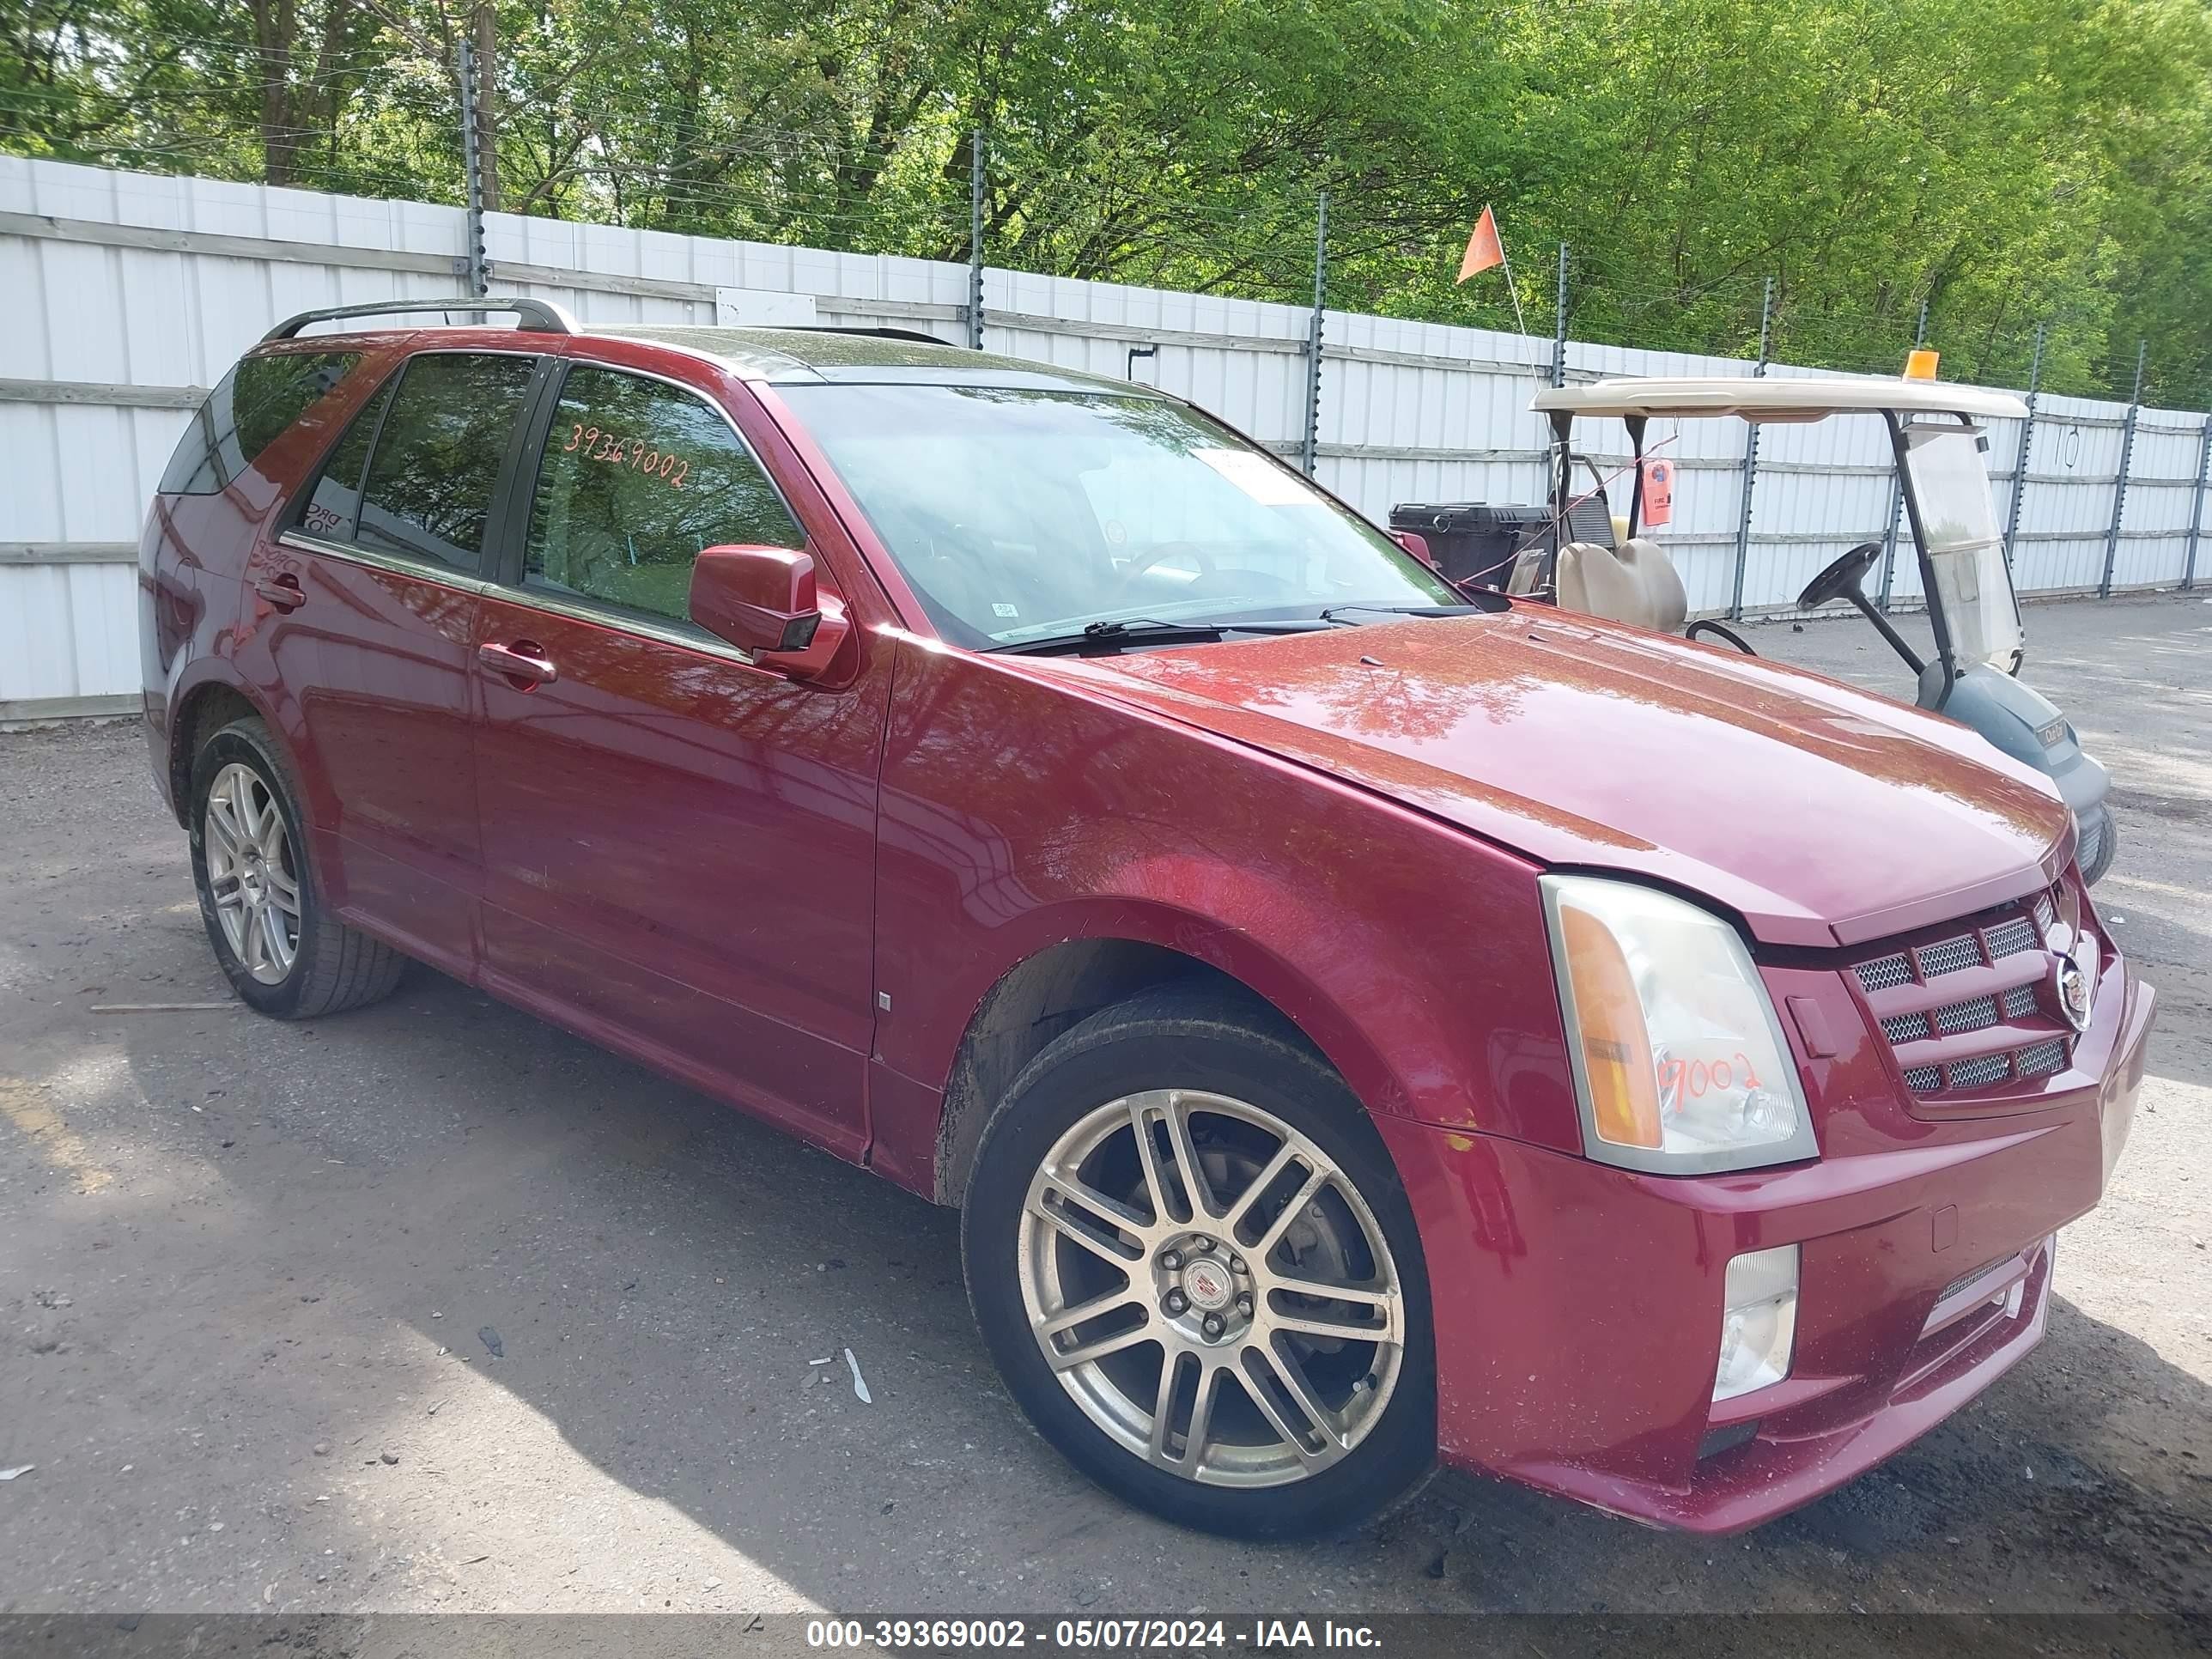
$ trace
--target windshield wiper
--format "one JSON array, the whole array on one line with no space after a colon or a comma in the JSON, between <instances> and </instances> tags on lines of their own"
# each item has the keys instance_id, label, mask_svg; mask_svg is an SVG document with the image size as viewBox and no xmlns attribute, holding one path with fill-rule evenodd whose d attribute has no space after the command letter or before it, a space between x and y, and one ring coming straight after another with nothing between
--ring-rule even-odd
<instances>
[{"instance_id":1,"label":"windshield wiper","mask_svg":"<svg viewBox=\"0 0 2212 1659\"><path fill-rule=\"evenodd\" d=\"M1230 634L1275 635L1316 631L1328 624L1317 621L1194 622L1172 623L1144 618L1124 618L1092 622L1079 631L991 647L1006 654L1044 654L1079 653L1089 649L1110 650L1141 645L1217 642Z\"/></svg>"},{"instance_id":2,"label":"windshield wiper","mask_svg":"<svg viewBox=\"0 0 2212 1659\"><path fill-rule=\"evenodd\" d=\"M1394 605L1349 603L1327 607L1317 614L1322 619L1337 625L1359 625L1344 616L1345 612L1359 611L1392 616L1443 618L1474 614L1485 614L1507 608L1502 595L1498 601L1451 605Z\"/></svg>"}]
</instances>

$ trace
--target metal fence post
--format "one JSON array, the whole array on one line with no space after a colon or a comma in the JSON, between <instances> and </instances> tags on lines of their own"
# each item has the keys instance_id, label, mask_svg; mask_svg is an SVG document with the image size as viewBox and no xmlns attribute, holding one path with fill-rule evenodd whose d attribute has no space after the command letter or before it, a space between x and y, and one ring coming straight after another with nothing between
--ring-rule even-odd
<instances>
[{"instance_id":1,"label":"metal fence post","mask_svg":"<svg viewBox=\"0 0 2212 1659\"><path fill-rule=\"evenodd\" d=\"M2200 448L2200 460L2193 495L2185 569L2180 586L2183 592L2192 589L2208 479L2208 470L2212 470L2212 415L2208 415L2204 422Z\"/></svg>"},{"instance_id":2,"label":"metal fence post","mask_svg":"<svg viewBox=\"0 0 2212 1659\"><path fill-rule=\"evenodd\" d=\"M2039 394L2039 378L2045 340L2045 324L2037 323L2030 374L2026 399L2027 412L2021 426L2014 469L2014 481L2003 540L2003 556L2008 569L2012 563L2029 466L2032 443Z\"/></svg>"},{"instance_id":3,"label":"metal fence post","mask_svg":"<svg viewBox=\"0 0 2212 1659\"><path fill-rule=\"evenodd\" d=\"M970 206L970 243L969 253L968 343L971 349L981 350L984 341L984 138L980 127L971 133Z\"/></svg>"},{"instance_id":4,"label":"metal fence post","mask_svg":"<svg viewBox=\"0 0 2212 1659\"><path fill-rule=\"evenodd\" d=\"M1884 535L1881 579L1876 606L1887 613L1892 602L1897 538L1903 503L1901 478L1893 477L1889 508ZM1913 343L1916 350L1924 346L1929 301L1924 298L1919 306Z\"/></svg>"},{"instance_id":5,"label":"metal fence post","mask_svg":"<svg viewBox=\"0 0 2212 1659\"><path fill-rule=\"evenodd\" d=\"M489 268L484 238L483 175L477 121L477 63L471 38L465 32L459 37L458 46L463 155L465 194L465 246L459 275L464 276L470 295L481 297L488 293Z\"/></svg>"},{"instance_id":6,"label":"metal fence post","mask_svg":"<svg viewBox=\"0 0 2212 1659\"><path fill-rule=\"evenodd\" d=\"M1555 323L1553 361L1550 372L1550 384L1556 388L1565 385L1565 355L1568 326L1567 310L1570 246L1563 240L1559 247L1555 297Z\"/></svg>"},{"instance_id":7,"label":"metal fence post","mask_svg":"<svg viewBox=\"0 0 2212 1659\"><path fill-rule=\"evenodd\" d=\"M2122 447L2111 523L2108 531L2104 564L2098 591L2099 599L2108 599L2111 595L2133 447L2140 410L2148 340L2139 341L2138 355L2130 404L2123 425Z\"/></svg>"},{"instance_id":8,"label":"metal fence post","mask_svg":"<svg viewBox=\"0 0 2212 1659\"><path fill-rule=\"evenodd\" d=\"M1746 422L1747 433L1739 520L1736 532L1729 618L1736 621L1742 617L1749 535L1757 469L1759 428L1757 422ZM1758 357L1753 373L1753 378L1763 378L1768 367L1775 278L1770 276L1765 279L1762 301Z\"/></svg>"},{"instance_id":9,"label":"metal fence post","mask_svg":"<svg viewBox=\"0 0 2212 1659\"><path fill-rule=\"evenodd\" d=\"M1308 369L1307 397L1301 465L1305 476L1313 477L1316 467L1322 375L1326 266L1328 191L1318 191L1314 267L1314 295L1307 345Z\"/></svg>"}]
</instances>

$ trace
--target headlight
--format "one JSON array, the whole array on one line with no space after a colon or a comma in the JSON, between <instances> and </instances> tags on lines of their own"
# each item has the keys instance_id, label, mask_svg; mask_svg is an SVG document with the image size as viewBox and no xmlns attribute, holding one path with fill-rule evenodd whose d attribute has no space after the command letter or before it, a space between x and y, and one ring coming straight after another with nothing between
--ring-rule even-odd
<instances>
[{"instance_id":1,"label":"headlight","mask_svg":"<svg viewBox=\"0 0 2212 1659\"><path fill-rule=\"evenodd\" d=\"M1572 875L1540 878L1588 1156L1622 1166L1664 1173L1702 1173L1785 1163L1818 1155L1799 1080L1770 1000L1737 933L1718 917L1679 898L1630 883Z\"/></svg>"}]
</instances>

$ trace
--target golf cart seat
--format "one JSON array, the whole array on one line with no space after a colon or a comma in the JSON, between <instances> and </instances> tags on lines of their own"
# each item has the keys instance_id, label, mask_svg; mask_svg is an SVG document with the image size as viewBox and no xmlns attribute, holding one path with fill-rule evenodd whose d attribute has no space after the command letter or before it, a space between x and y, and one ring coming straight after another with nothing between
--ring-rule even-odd
<instances>
[{"instance_id":1,"label":"golf cart seat","mask_svg":"<svg viewBox=\"0 0 2212 1659\"><path fill-rule=\"evenodd\" d=\"M1554 588L1559 604L1564 607L1662 632L1676 633L1682 630L1687 614L1686 591L1670 558L1654 540L1636 537L1615 550L1590 541L1571 542L1559 550Z\"/></svg>"}]
</instances>

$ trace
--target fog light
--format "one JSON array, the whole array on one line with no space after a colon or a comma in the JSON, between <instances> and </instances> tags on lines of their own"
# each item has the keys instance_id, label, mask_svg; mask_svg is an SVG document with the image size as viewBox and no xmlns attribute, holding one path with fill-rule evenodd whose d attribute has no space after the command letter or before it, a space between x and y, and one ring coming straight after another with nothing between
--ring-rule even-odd
<instances>
[{"instance_id":1,"label":"fog light","mask_svg":"<svg viewBox=\"0 0 2212 1659\"><path fill-rule=\"evenodd\" d=\"M1717 1403L1783 1381L1788 1376L1792 1357L1798 1292L1798 1246L1792 1244L1732 1257L1726 1268L1719 1355L1712 1400Z\"/></svg>"}]
</instances>

